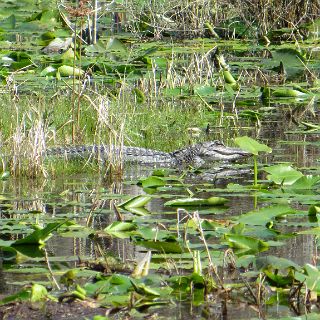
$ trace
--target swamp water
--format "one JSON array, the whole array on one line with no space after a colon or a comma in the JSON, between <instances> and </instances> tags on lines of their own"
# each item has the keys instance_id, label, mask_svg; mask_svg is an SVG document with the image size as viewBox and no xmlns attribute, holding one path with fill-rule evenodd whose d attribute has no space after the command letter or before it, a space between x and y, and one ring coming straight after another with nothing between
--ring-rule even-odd
<instances>
[{"instance_id":1,"label":"swamp water","mask_svg":"<svg viewBox=\"0 0 320 320\"><path fill-rule=\"evenodd\" d=\"M225 140L226 144L234 144L233 138L246 135L253 137L272 148L272 153L259 155L259 185L253 187L253 159L248 159L240 164L229 164L225 170L217 172L215 164L200 170L153 172L152 168L126 165L123 181L106 182L97 172L87 170L86 163L79 163L81 174L65 174L45 180L8 179L0 181L0 292L1 298L19 291L23 286L32 283L42 284L55 295L73 290L76 284L85 288L87 296L81 296L84 301L95 299L114 312L115 319L124 319L131 308L131 318L152 317L178 319L306 319L316 319L320 317L316 299L305 294L307 290L319 294L320 288L318 264L319 206L319 181L320 135L318 102L319 94L319 60L318 35L315 31L314 37L300 43L273 43L268 47L255 41L203 39L176 41L140 41L124 32L115 37L103 33L97 46L86 47L82 59L84 69L90 69L84 91L93 100L103 92L107 101L116 104L118 119L127 118L127 100L123 108L119 102L127 91L134 101L134 118L149 115L164 104L194 112L194 122L189 118L177 119L169 117L164 126L151 119L148 126L131 129L135 145L167 149L179 143L197 139L189 135L186 129L191 126L206 130L200 130L200 140ZM52 23L61 37L70 36L52 10L35 17L19 7L13 15L1 21L1 77L7 80L0 92L17 97L30 94L30 102L39 91L54 95L68 96L73 80L57 73L60 67L73 65L69 54L62 57L60 53L47 54L43 49L43 32ZM224 206L167 206L166 202L186 197L206 199L211 196L228 199ZM137 264L150 272L141 282L129 277ZM82 126L88 128L94 108L82 110ZM6 108L0 121L1 131L11 120L12 110ZM1 5L11 12L14 2L5 2ZM151 140L146 139L154 126L158 130ZM147 251L152 251L151 260L145 259ZM131 206L118 206L128 199ZM120 276L105 279L103 274ZM212 279L204 277L208 270ZM62 125L71 119L67 116Z\"/></svg>"},{"instance_id":2,"label":"swamp water","mask_svg":"<svg viewBox=\"0 0 320 320\"><path fill-rule=\"evenodd\" d=\"M317 247L317 234L297 234L301 231L318 227L317 219L311 219L307 212L310 205L319 203L320 196L316 188L291 190L270 185L257 190L240 188L252 184L252 159L247 159L243 164L228 164L228 172L233 169L231 176L226 176L225 171L218 172L212 167L197 171L192 169L181 179L182 172L171 170L164 185L144 189L137 182L152 175L152 168L126 164L125 169L124 182L106 183L102 177L94 173L85 173L57 178L49 181L22 181L11 179L1 182L1 239L6 240L20 239L20 235L32 232L30 225L44 226L49 223L66 219L72 222L47 241L45 247L46 259L42 250L37 252L20 254L14 259L4 251L4 258L0 273L1 294L15 293L23 285L34 281L49 286L53 285L48 279L48 261L52 271L58 279L67 271L74 268L78 269L77 279L80 283L90 280L95 272L86 274L101 256L114 257L120 262L114 272L125 274L132 272L132 266L143 259L148 249L139 243L140 239L129 239L134 235L121 230L110 233L103 231L118 218L114 206L136 195L151 194L151 201L136 211L119 209L124 221L135 222L139 227L161 231L166 230L176 236L182 237L186 232L184 224L192 217L192 213L197 210L201 218L213 224L205 230L207 246L212 249L213 259L225 284L232 286L238 283L243 283L243 278L233 270L223 271L224 255L231 243L224 240L224 233L230 233L230 224L236 224L239 216L257 208L263 208L289 202L291 207L297 210L294 214L272 219L275 227L268 229L260 223L248 224L247 234L257 239L276 241L267 251L261 252L249 250L247 254L253 253L261 257L273 256L285 258L300 266L318 264ZM272 155L259 157L260 168L287 161L307 174L318 175L317 163L320 153L320 148L317 142L319 137L317 132L308 133L297 131L298 127L294 124L286 126L277 106L275 115L271 115L261 126L260 140L273 147ZM156 312L160 316L187 320L191 316L196 319L208 318L241 319L258 317L257 310L250 307L244 289L235 289L228 297L211 295L207 300L200 303L191 295L173 299L165 308L154 306L147 312ZM150 272L165 278L172 273L189 274L193 268L192 257L185 253L170 252L163 253L154 251L151 261ZM186 211L172 207L167 207L163 204L169 200L188 196L190 192L201 198L216 196L227 198L229 202L224 206L201 206L185 207ZM271 318L276 318L304 313L304 309L294 310L279 293L278 300L263 306L259 313ZM203 243L191 229L187 232L191 247L204 251ZM261 168L259 177L266 180L266 174ZM204 268L208 263L205 253L202 257ZM275 293L269 291L270 302ZM98 269L109 268L101 264ZM177 222L180 218L180 228Z\"/></svg>"}]
</instances>

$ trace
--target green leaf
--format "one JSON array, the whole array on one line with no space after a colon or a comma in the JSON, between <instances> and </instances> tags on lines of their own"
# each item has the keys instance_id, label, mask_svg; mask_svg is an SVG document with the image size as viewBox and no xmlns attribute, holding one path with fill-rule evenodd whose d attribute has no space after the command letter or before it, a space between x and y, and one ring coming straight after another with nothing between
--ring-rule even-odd
<instances>
[{"instance_id":1,"label":"green leaf","mask_svg":"<svg viewBox=\"0 0 320 320\"><path fill-rule=\"evenodd\" d=\"M230 234L226 234L225 237L228 242L230 247L233 248L238 249L242 249L241 251L242 255L244 253L256 253L267 250L269 247L268 243L258 239L242 235Z\"/></svg>"},{"instance_id":2,"label":"green leaf","mask_svg":"<svg viewBox=\"0 0 320 320\"><path fill-rule=\"evenodd\" d=\"M265 256L257 257L255 260L256 267L258 270L269 269L267 268L271 267L274 269L282 270L292 268L299 270L301 269L299 265L298 265L292 261L287 259L269 255L270 256Z\"/></svg>"},{"instance_id":3,"label":"green leaf","mask_svg":"<svg viewBox=\"0 0 320 320\"><path fill-rule=\"evenodd\" d=\"M287 88L278 88L272 91L271 90L271 95L275 97L291 97L293 98L298 97L302 97L307 96L309 95L305 93L298 90Z\"/></svg>"},{"instance_id":4,"label":"green leaf","mask_svg":"<svg viewBox=\"0 0 320 320\"><path fill-rule=\"evenodd\" d=\"M31 290L31 299L30 297L31 302L36 302L44 300L46 300L48 293L46 289L43 285L37 284L33 284Z\"/></svg>"},{"instance_id":5,"label":"green leaf","mask_svg":"<svg viewBox=\"0 0 320 320\"><path fill-rule=\"evenodd\" d=\"M60 66L57 71L58 71L61 77L67 76L65 77L76 76L80 76L84 74L84 71L78 68L75 68L71 66L66 65Z\"/></svg>"},{"instance_id":6,"label":"green leaf","mask_svg":"<svg viewBox=\"0 0 320 320\"><path fill-rule=\"evenodd\" d=\"M303 176L301 177L297 180L290 186L287 186L291 189L300 190L312 189L318 186L320 181L320 176L313 176L309 175L307 176Z\"/></svg>"},{"instance_id":7,"label":"green leaf","mask_svg":"<svg viewBox=\"0 0 320 320\"><path fill-rule=\"evenodd\" d=\"M131 213L138 216L147 216L151 214L150 211L143 207L137 207L139 208L133 207L131 207L127 208L126 206L126 210L127 210Z\"/></svg>"},{"instance_id":8,"label":"green leaf","mask_svg":"<svg viewBox=\"0 0 320 320\"><path fill-rule=\"evenodd\" d=\"M178 241L135 241L136 244L140 246L142 246L148 249L151 249L156 250L163 253L180 253L184 252L184 250Z\"/></svg>"},{"instance_id":9,"label":"green leaf","mask_svg":"<svg viewBox=\"0 0 320 320\"><path fill-rule=\"evenodd\" d=\"M264 152L271 153L272 151L272 149L266 145L264 144L262 144L251 138L246 136L241 137L235 138L235 143L243 150L255 155L258 155L259 152Z\"/></svg>"},{"instance_id":10,"label":"green leaf","mask_svg":"<svg viewBox=\"0 0 320 320\"><path fill-rule=\"evenodd\" d=\"M296 211L287 205L273 205L275 206L264 207L258 210L251 211L247 213L242 215L238 218L238 222L250 225L265 225L271 220L275 217L293 213Z\"/></svg>"},{"instance_id":11,"label":"green leaf","mask_svg":"<svg viewBox=\"0 0 320 320\"><path fill-rule=\"evenodd\" d=\"M118 274L114 274L111 276L100 276L100 280L99 278L95 283L88 282L84 287L87 293L87 295L96 296L99 294L114 294L119 295L127 293L127 292L132 290L132 285L130 280L132 280L127 276Z\"/></svg>"},{"instance_id":12,"label":"green leaf","mask_svg":"<svg viewBox=\"0 0 320 320\"><path fill-rule=\"evenodd\" d=\"M131 222L126 222L116 221L111 224L111 225L108 226L103 230L109 233L111 232L126 231L133 231L137 229L137 225L136 224Z\"/></svg>"},{"instance_id":13,"label":"green leaf","mask_svg":"<svg viewBox=\"0 0 320 320\"><path fill-rule=\"evenodd\" d=\"M40 76L55 76L57 71L54 67L50 66L47 67L41 71Z\"/></svg>"},{"instance_id":14,"label":"green leaf","mask_svg":"<svg viewBox=\"0 0 320 320\"><path fill-rule=\"evenodd\" d=\"M20 301L26 301L30 299L31 294L30 290L26 289L22 289L21 291L17 293L6 297L1 300L0 301L0 305L8 304L16 301L22 302Z\"/></svg>"},{"instance_id":15,"label":"green leaf","mask_svg":"<svg viewBox=\"0 0 320 320\"><path fill-rule=\"evenodd\" d=\"M271 59L266 59L263 61L264 67L278 71L282 68L286 74L287 79L294 79L306 69L306 60L304 56L297 50L293 46L291 47L281 48L271 51L272 57Z\"/></svg>"},{"instance_id":16,"label":"green leaf","mask_svg":"<svg viewBox=\"0 0 320 320\"><path fill-rule=\"evenodd\" d=\"M151 200L151 197L149 196L138 195L118 205L118 207L121 207L126 209L143 207L144 206Z\"/></svg>"},{"instance_id":17,"label":"green leaf","mask_svg":"<svg viewBox=\"0 0 320 320\"><path fill-rule=\"evenodd\" d=\"M150 296L148 295L155 296L159 296L161 295L157 289L146 286L144 283L138 283L132 280L131 281L132 285L135 291L141 295L145 295Z\"/></svg>"},{"instance_id":18,"label":"green leaf","mask_svg":"<svg viewBox=\"0 0 320 320\"><path fill-rule=\"evenodd\" d=\"M278 164L280 165L276 165L269 167L264 168L263 170L271 174L267 176L268 180L272 180L274 183L278 184L287 185L291 185L304 175L300 172L301 171L296 170L290 166L285 164Z\"/></svg>"},{"instance_id":19,"label":"green leaf","mask_svg":"<svg viewBox=\"0 0 320 320\"><path fill-rule=\"evenodd\" d=\"M184 198L172 200L165 203L164 202L164 206L216 206L223 205L228 201L226 198L218 197L211 197L207 199L193 198Z\"/></svg>"},{"instance_id":20,"label":"green leaf","mask_svg":"<svg viewBox=\"0 0 320 320\"><path fill-rule=\"evenodd\" d=\"M301 273L297 272L295 274L295 279L301 282L302 284L304 281L308 289L319 294L320 294L320 272L317 267L314 266L309 264L304 265L305 273Z\"/></svg>"},{"instance_id":21,"label":"green leaf","mask_svg":"<svg viewBox=\"0 0 320 320\"><path fill-rule=\"evenodd\" d=\"M10 176L10 172L9 171L6 171L2 172L0 176L0 180L7 180Z\"/></svg>"},{"instance_id":22,"label":"green leaf","mask_svg":"<svg viewBox=\"0 0 320 320\"><path fill-rule=\"evenodd\" d=\"M236 82L236 81L233 76L229 70L224 70L223 73L224 79L227 84L235 84Z\"/></svg>"},{"instance_id":23,"label":"green leaf","mask_svg":"<svg viewBox=\"0 0 320 320\"><path fill-rule=\"evenodd\" d=\"M123 42L116 38L112 37L113 38L110 38L108 42L106 47L106 51L119 52L127 52L127 48L126 47L123 43Z\"/></svg>"},{"instance_id":24,"label":"green leaf","mask_svg":"<svg viewBox=\"0 0 320 320\"><path fill-rule=\"evenodd\" d=\"M143 188L148 188L152 187L153 188L160 187L166 185L166 181L160 177L154 176L150 176L150 177L143 179L142 179L139 181L142 185Z\"/></svg>"},{"instance_id":25,"label":"green leaf","mask_svg":"<svg viewBox=\"0 0 320 320\"><path fill-rule=\"evenodd\" d=\"M24 238L16 241L12 244L13 247L21 245L30 244L38 244L43 245L47 239L48 240L52 235L51 232L55 231L67 221L64 221L62 222L49 223L45 228L36 230L32 233Z\"/></svg>"},{"instance_id":26,"label":"green leaf","mask_svg":"<svg viewBox=\"0 0 320 320\"><path fill-rule=\"evenodd\" d=\"M264 272L266 275L269 282L271 282L272 285L279 287L285 287L292 284L294 280L293 275L290 274L286 275L282 275L266 269Z\"/></svg>"},{"instance_id":27,"label":"green leaf","mask_svg":"<svg viewBox=\"0 0 320 320\"><path fill-rule=\"evenodd\" d=\"M0 21L0 27L6 29L11 30L15 29L16 25L16 18L14 14L13 14L8 17Z\"/></svg>"},{"instance_id":28,"label":"green leaf","mask_svg":"<svg viewBox=\"0 0 320 320\"><path fill-rule=\"evenodd\" d=\"M320 206L318 205L313 205L309 207L308 214L310 216L315 216L320 213Z\"/></svg>"},{"instance_id":29,"label":"green leaf","mask_svg":"<svg viewBox=\"0 0 320 320\"><path fill-rule=\"evenodd\" d=\"M205 96L212 96L216 91L216 89L214 87L205 85L199 85L194 87L194 93L202 97Z\"/></svg>"}]
</instances>

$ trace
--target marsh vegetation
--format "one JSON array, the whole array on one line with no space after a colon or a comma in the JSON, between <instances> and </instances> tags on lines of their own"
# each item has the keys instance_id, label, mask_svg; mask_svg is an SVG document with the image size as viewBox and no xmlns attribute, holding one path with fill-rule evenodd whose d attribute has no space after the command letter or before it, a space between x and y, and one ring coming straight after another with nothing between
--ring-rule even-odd
<instances>
[{"instance_id":1,"label":"marsh vegetation","mask_svg":"<svg viewBox=\"0 0 320 320\"><path fill-rule=\"evenodd\" d=\"M212 0L190 1L47 1L3 1L0 5L0 111L0 151L1 165L0 187L0 319L59 319L68 314L68 319L115 319L166 318L189 319L318 319L320 293L318 247L319 221L319 98L320 92L319 1L216 1ZM237 163L206 163L203 167L157 168L124 162L120 152L102 160L95 156L73 159L45 156L48 148L55 146L96 144L143 147L169 152L194 143L217 140L251 153L253 157Z\"/></svg>"}]
</instances>

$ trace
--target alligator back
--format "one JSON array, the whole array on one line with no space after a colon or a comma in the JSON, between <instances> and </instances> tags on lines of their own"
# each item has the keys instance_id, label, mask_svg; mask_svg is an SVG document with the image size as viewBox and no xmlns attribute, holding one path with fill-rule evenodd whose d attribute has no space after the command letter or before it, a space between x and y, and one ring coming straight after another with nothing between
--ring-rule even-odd
<instances>
[{"instance_id":1,"label":"alligator back","mask_svg":"<svg viewBox=\"0 0 320 320\"><path fill-rule=\"evenodd\" d=\"M150 163L174 164L175 160L170 154L165 152L149 149L137 147L125 147L127 146L120 147L105 145L80 145L78 146L69 146L55 147L47 149L45 155L47 157L64 157L68 159L79 158L97 157L104 160L117 158L124 161L129 162L142 163L146 164Z\"/></svg>"},{"instance_id":2,"label":"alligator back","mask_svg":"<svg viewBox=\"0 0 320 320\"><path fill-rule=\"evenodd\" d=\"M250 154L240 149L228 147L218 141L211 141L188 146L170 153L149 149L137 147L127 147L125 146L119 147L111 145L90 145L70 146L56 147L47 149L45 153L46 157L57 156L68 158L85 158L92 157L104 160L115 159L122 161L133 162L142 164L174 165L179 166L185 164L191 164L198 166L202 165L205 161L203 160L214 161L234 161L248 156Z\"/></svg>"}]
</instances>

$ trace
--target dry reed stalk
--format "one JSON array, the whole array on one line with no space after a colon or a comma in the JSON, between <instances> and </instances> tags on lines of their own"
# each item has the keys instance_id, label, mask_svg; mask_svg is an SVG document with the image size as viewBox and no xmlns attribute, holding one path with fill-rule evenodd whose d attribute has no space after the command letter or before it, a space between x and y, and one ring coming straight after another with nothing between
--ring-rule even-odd
<instances>
[{"instance_id":1,"label":"dry reed stalk","mask_svg":"<svg viewBox=\"0 0 320 320\"><path fill-rule=\"evenodd\" d=\"M46 147L46 137L48 133L48 128L43 118L42 114L34 110L33 112L25 113L22 117L21 122L17 121L17 124L11 140L11 147L12 153L11 157L10 170L14 176L24 175L28 177L47 177L47 172L44 163ZM29 123L31 124L29 128Z\"/></svg>"},{"instance_id":2,"label":"dry reed stalk","mask_svg":"<svg viewBox=\"0 0 320 320\"><path fill-rule=\"evenodd\" d=\"M99 95L95 102L88 95L83 96L88 100L97 114L97 121L94 140L96 145L103 145L103 147L107 152L107 157L98 150L98 155L91 155L95 158L96 156L101 169L105 172L105 175L116 176L122 176L123 172L123 164L124 160L123 151L124 131L125 119L118 119L118 116L110 113L110 100L103 96ZM105 144L107 136L109 140L109 144Z\"/></svg>"}]
</instances>

